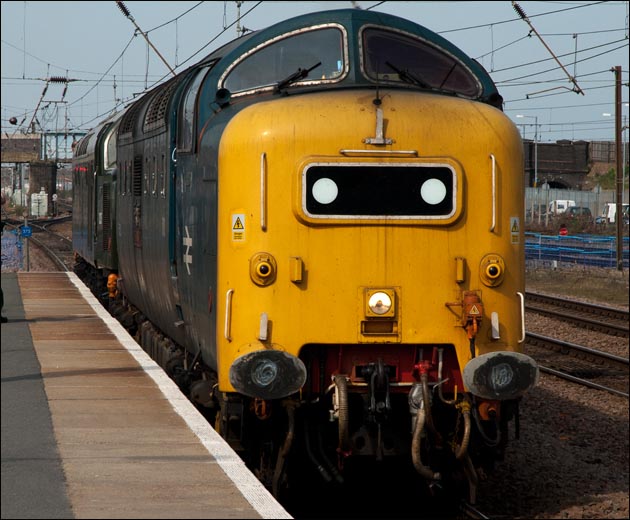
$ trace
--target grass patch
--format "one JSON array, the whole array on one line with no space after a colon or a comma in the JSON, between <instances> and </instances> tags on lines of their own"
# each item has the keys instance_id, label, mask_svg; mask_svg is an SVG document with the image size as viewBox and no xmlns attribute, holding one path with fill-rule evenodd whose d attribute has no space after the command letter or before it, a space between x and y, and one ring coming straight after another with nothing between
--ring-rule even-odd
<instances>
[{"instance_id":1,"label":"grass patch","mask_svg":"<svg viewBox=\"0 0 630 520\"><path fill-rule=\"evenodd\" d=\"M548 293L599 302L604 305L608 304L629 306L629 272L626 268L623 272L615 269L599 268L583 266L560 266L554 270L552 266L527 266L526 271L526 287L528 291Z\"/></svg>"}]
</instances>

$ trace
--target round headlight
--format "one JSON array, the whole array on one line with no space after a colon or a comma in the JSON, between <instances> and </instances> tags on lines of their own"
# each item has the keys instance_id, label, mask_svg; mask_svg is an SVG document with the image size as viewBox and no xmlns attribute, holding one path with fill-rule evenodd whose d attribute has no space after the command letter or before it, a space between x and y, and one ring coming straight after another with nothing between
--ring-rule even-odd
<instances>
[{"instance_id":1,"label":"round headlight","mask_svg":"<svg viewBox=\"0 0 630 520\"><path fill-rule=\"evenodd\" d=\"M370 296L368 303L369 308L374 314L381 315L386 313L390 310L392 305L392 301L389 295L383 292L376 292Z\"/></svg>"}]
</instances>

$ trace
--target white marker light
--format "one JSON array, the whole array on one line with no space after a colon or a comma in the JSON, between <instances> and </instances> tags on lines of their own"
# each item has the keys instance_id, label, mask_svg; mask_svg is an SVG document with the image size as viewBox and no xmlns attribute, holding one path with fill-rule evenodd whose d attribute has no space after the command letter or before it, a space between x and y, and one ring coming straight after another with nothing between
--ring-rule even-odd
<instances>
[{"instance_id":1,"label":"white marker light","mask_svg":"<svg viewBox=\"0 0 630 520\"><path fill-rule=\"evenodd\" d=\"M441 203L445 199L447 192L446 186L443 182L438 179L433 178L429 179L422 184L421 191L421 196L423 200L429 204L434 205Z\"/></svg>"},{"instance_id":2,"label":"white marker light","mask_svg":"<svg viewBox=\"0 0 630 520\"><path fill-rule=\"evenodd\" d=\"M314 184L312 188L312 194L314 199L321 204L329 204L337 198L338 194L338 186L332 179L326 178L319 178Z\"/></svg>"}]
</instances>

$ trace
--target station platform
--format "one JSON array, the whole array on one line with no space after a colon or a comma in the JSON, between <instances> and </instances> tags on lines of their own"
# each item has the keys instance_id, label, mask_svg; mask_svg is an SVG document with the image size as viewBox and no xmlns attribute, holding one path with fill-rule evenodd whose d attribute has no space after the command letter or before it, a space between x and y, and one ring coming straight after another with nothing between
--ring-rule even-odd
<instances>
[{"instance_id":1,"label":"station platform","mask_svg":"<svg viewBox=\"0 0 630 520\"><path fill-rule=\"evenodd\" d=\"M1 327L1 392L2 436L1 517L9 518L292 518L286 510L279 504L155 362L151 360L123 327L101 307L96 299L74 273L1 273L4 304L2 315L9 318Z\"/></svg>"}]
</instances>

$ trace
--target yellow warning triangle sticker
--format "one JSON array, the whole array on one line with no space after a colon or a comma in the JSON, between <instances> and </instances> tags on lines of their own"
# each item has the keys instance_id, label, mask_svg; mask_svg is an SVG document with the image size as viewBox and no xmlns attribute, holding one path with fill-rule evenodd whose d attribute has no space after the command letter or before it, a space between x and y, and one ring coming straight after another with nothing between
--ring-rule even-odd
<instances>
[{"instance_id":1,"label":"yellow warning triangle sticker","mask_svg":"<svg viewBox=\"0 0 630 520\"><path fill-rule=\"evenodd\" d=\"M244 227L241 221L240 217L237 217L233 226L233 229L244 229Z\"/></svg>"},{"instance_id":2,"label":"yellow warning triangle sticker","mask_svg":"<svg viewBox=\"0 0 630 520\"><path fill-rule=\"evenodd\" d=\"M471 315L479 315L480 313L478 308L474 305L473 305L470 310L469 313Z\"/></svg>"}]
</instances>

